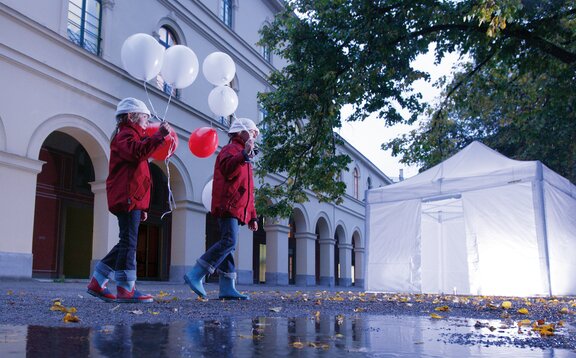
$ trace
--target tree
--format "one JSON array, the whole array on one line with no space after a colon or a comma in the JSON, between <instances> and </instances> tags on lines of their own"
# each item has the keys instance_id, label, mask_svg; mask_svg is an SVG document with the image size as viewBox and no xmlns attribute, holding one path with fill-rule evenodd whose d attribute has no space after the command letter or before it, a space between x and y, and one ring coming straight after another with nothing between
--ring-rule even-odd
<instances>
[{"instance_id":1,"label":"tree","mask_svg":"<svg viewBox=\"0 0 576 358\"><path fill-rule=\"evenodd\" d=\"M266 112L263 149L258 172L262 179L266 173L283 173L284 181L279 185L262 183L258 203L266 214L286 216L292 204L306 200L305 190L310 190L321 200L339 202L346 187L337 180L341 171L346 169L350 159L336 150L340 141L333 131L345 121L361 120L376 112L387 125L422 121L419 129L383 145L395 155L403 155L401 162L429 167L444 159L472 141L478 139L509 156L521 159L538 159L571 179L575 179L575 149L574 86L576 63L576 9L573 0L525 1L513 0L449 1L303 0L295 0L262 31L263 42L289 63L269 77L274 91L259 95ZM427 53L432 43L438 63L448 51L461 53L460 67L451 78L437 84L444 90L445 100L435 105L423 103L421 94L412 87L417 79L430 79L428 74L411 68L411 63L418 55ZM344 104L353 104L355 111L349 118L341 118L340 109ZM406 118L401 115L402 110L410 113Z\"/></svg>"}]
</instances>

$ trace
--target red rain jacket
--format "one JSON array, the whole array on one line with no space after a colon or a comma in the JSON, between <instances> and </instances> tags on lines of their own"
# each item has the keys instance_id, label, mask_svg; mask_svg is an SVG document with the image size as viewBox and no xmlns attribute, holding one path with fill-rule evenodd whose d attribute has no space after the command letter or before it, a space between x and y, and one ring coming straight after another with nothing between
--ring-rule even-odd
<instances>
[{"instance_id":1,"label":"red rain jacket","mask_svg":"<svg viewBox=\"0 0 576 358\"><path fill-rule=\"evenodd\" d=\"M246 160L243 152L244 148L244 142L239 136L235 136L228 145L224 146L216 158L213 181L211 211L212 215L219 217L234 217L238 219L242 225L258 219L254 205L254 189L252 164Z\"/></svg>"},{"instance_id":2,"label":"red rain jacket","mask_svg":"<svg viewBox=\"0 0 576 358\"><path fill-rule=\"evenodd\" d=\"M120 125L118 132L112 140L109 168L109 173L106 183L108 206L111 213L127 212L134 210L148 210L150 200L151 178L148 163L148 157L163 143L164 139L159 130L150 137L146 136L144 130L137 124L127 123Z\"/></svg>"}]
</instances>

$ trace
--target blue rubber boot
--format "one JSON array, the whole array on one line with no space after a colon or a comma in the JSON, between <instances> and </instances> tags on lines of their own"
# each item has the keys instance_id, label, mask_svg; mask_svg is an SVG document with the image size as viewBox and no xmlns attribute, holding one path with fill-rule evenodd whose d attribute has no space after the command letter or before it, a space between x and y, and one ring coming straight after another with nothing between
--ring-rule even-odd
<instances>
[{"instance_id":1,"label":"blue rubber boot","mask_svg":"<svg viewBox=\"0 0 576 358\"><path fill-rule=\"evenodd\" d=\"M235 275L231 274L220 273L219 278L219 299L226 300L250 300L249 296L242 294L236 290L235 285Z\"/></svg>"},{"instance_id":2,"label":"blue rubber boot","mask_svg":"<svg viewBox=\"0 0 576 358\"><path fill-rule=\"evenodd\" d=\"M206 298L207 295L202 283L202 280L209 271L197 263L189 272L184 275L184 280L189 287L201 298Z\"/></svg>"}]
</instances>

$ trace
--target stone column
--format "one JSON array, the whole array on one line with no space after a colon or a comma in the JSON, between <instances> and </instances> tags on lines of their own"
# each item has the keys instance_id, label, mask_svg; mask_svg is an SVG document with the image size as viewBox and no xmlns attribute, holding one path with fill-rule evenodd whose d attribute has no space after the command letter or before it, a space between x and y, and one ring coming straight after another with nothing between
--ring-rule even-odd
<instances>
[{"instance_id":1,"label":"stone column","mask_svg":"<svg viewBox=\"0 0 576 358\"><path fill-rule=\"evenodd\" d=\"M206 211L202 204L187 200L176 201L176 207L172 213L171 254L170 281L179 282L183 282L183 275L195 264L197 259L205 252L206 232Z\"/></svg>"},{"instance_id":2,"label":"stone column","mask_svg":"<svg viewBox=\"0 0 576 358\"><path fill-rule=\"evenodd\" d=\"M97 262L107 254L119 240L119 228L117 218L109 212L108 207L105 181L96 181L90 183L92 191L94 195L94 204L93 211L94 215L92 245L92 258L90 266L90 272L92 273Z\"/></svg>"},{"instance_id":3,"label":"stone column","mask_svg":"<svg viewBox=\"0 0 576 358\"><path fill-rule=\"evenodd\" d=\"M354 252L355 256L355 271L354 276L355 280L354 284L358 287L364 287L364 281L365 275L364 271L365 253L365 249L363 248L355 248Z\"/></svg>"},{"instance_id":4,"label":"stone column","mask_svg":"<svg viewBox=\"0 0 576 358\"><path fill-rule=\"evenodd\" d=\"M32 278L32 251L37 175L41 172L42 166L45 162L5 152L0 151L0 176L1 180L0 191L0 197L3 203L0 207L0 227L2 231L2 240L0 240L0 277Z\"/></svg>"},{"instance_id":5,"label":"stone column","mask_svg":"<svg viewBox=\"0 0 576 358\"><path fill-rule=\"evenodd\" d=\"M315 246L316 234L307 232L302 232L300 233L295 233L296 243L296 285L301 286L316 286L315 273Z\"/></svg>"},{"instance_id":6,"label":"stone column","mask_svg":"<svg viewBox=\"0 0 576 358\"><path fill-rule=\"evenodd\" d=\"M287 222L274 222L269 224L265 224L266 238L266 284L271 285L289 285L288 264L288 237L290 230Z\"/></svg>"},{"instance_id":7,"label":"stone column","mask_svg":"<svg viewBox=\"0 0 576 358\"><path fill-rule=\"evenodd\" d=\"M351 266L352 250L352 244L339 244L338 247L339 251L340 269L340 274L339 285L341 286L348 287L352 286Z\"/></svg>"},{"instance_id":8,"label":"stone column","mask_svg":"<svg viewBox=\"0 0 576 358\"><path fill-rule=\"evenodd\" d=\"M249 230L247 225L239 227L239 235L237 247L234 256L237 274L237 284L245 284L252 285L254 280L253 275L253 263L252 259L253 253L253 231Z\"/></svg>"},{"instance_id":9,"label":"stone column","mask_svg":"<svg viewBox=\"0 0 576 358\"><path fill-rule=\"evenodd\" d=\"M331 238L319 238L320 250L320 285L324 286L333 287L335 286L334 268L335 264L334 251L335 240Z\"/></svg>"},{"instance_id":10,"label":"stone column","mask_svg":"<svg viewBox=\"0 0 576 358\"><path fill-rule=\"evenodd\" d=\"M113 18L114 12L113 12L115 5L115 0L102 0L102 15L101 23L100 34L102 41L100 42L101 50L100 56L104 59L110 61L113 59L109 53L113 52L105 48L106 44L112 41L107 41L108 35L113 36L117 33L110 30L114 28L113 25Z\"/></svg>"}]
</instances>

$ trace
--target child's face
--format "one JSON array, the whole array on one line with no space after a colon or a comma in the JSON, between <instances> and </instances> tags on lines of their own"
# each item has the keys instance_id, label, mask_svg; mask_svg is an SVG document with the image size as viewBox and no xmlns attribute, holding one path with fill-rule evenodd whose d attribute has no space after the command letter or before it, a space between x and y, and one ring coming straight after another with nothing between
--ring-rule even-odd
<instances>
[{"instance_id":1,"label":"child's face","mask_svg":"<svg viewBox=\"0 0 576 358\"><path fill-rule=\"evenodd\" d=\"M245 141L246 141L250 139L256 140L258 133L256 130L250 130L246 131L242 131L240 134L241 138Z\"/></svg>"},{"instance_id":2,"label":"child's face","mask_svg":"<svg viewBox=\"0 0 576 358\"><path fill-rule=\"evenodd\" d=\"M135 114L139 117L138 118L136 122L141 128L145 130L148 127L150 115L143 113L137 113Z\"/></svg>"}]
</instances>

